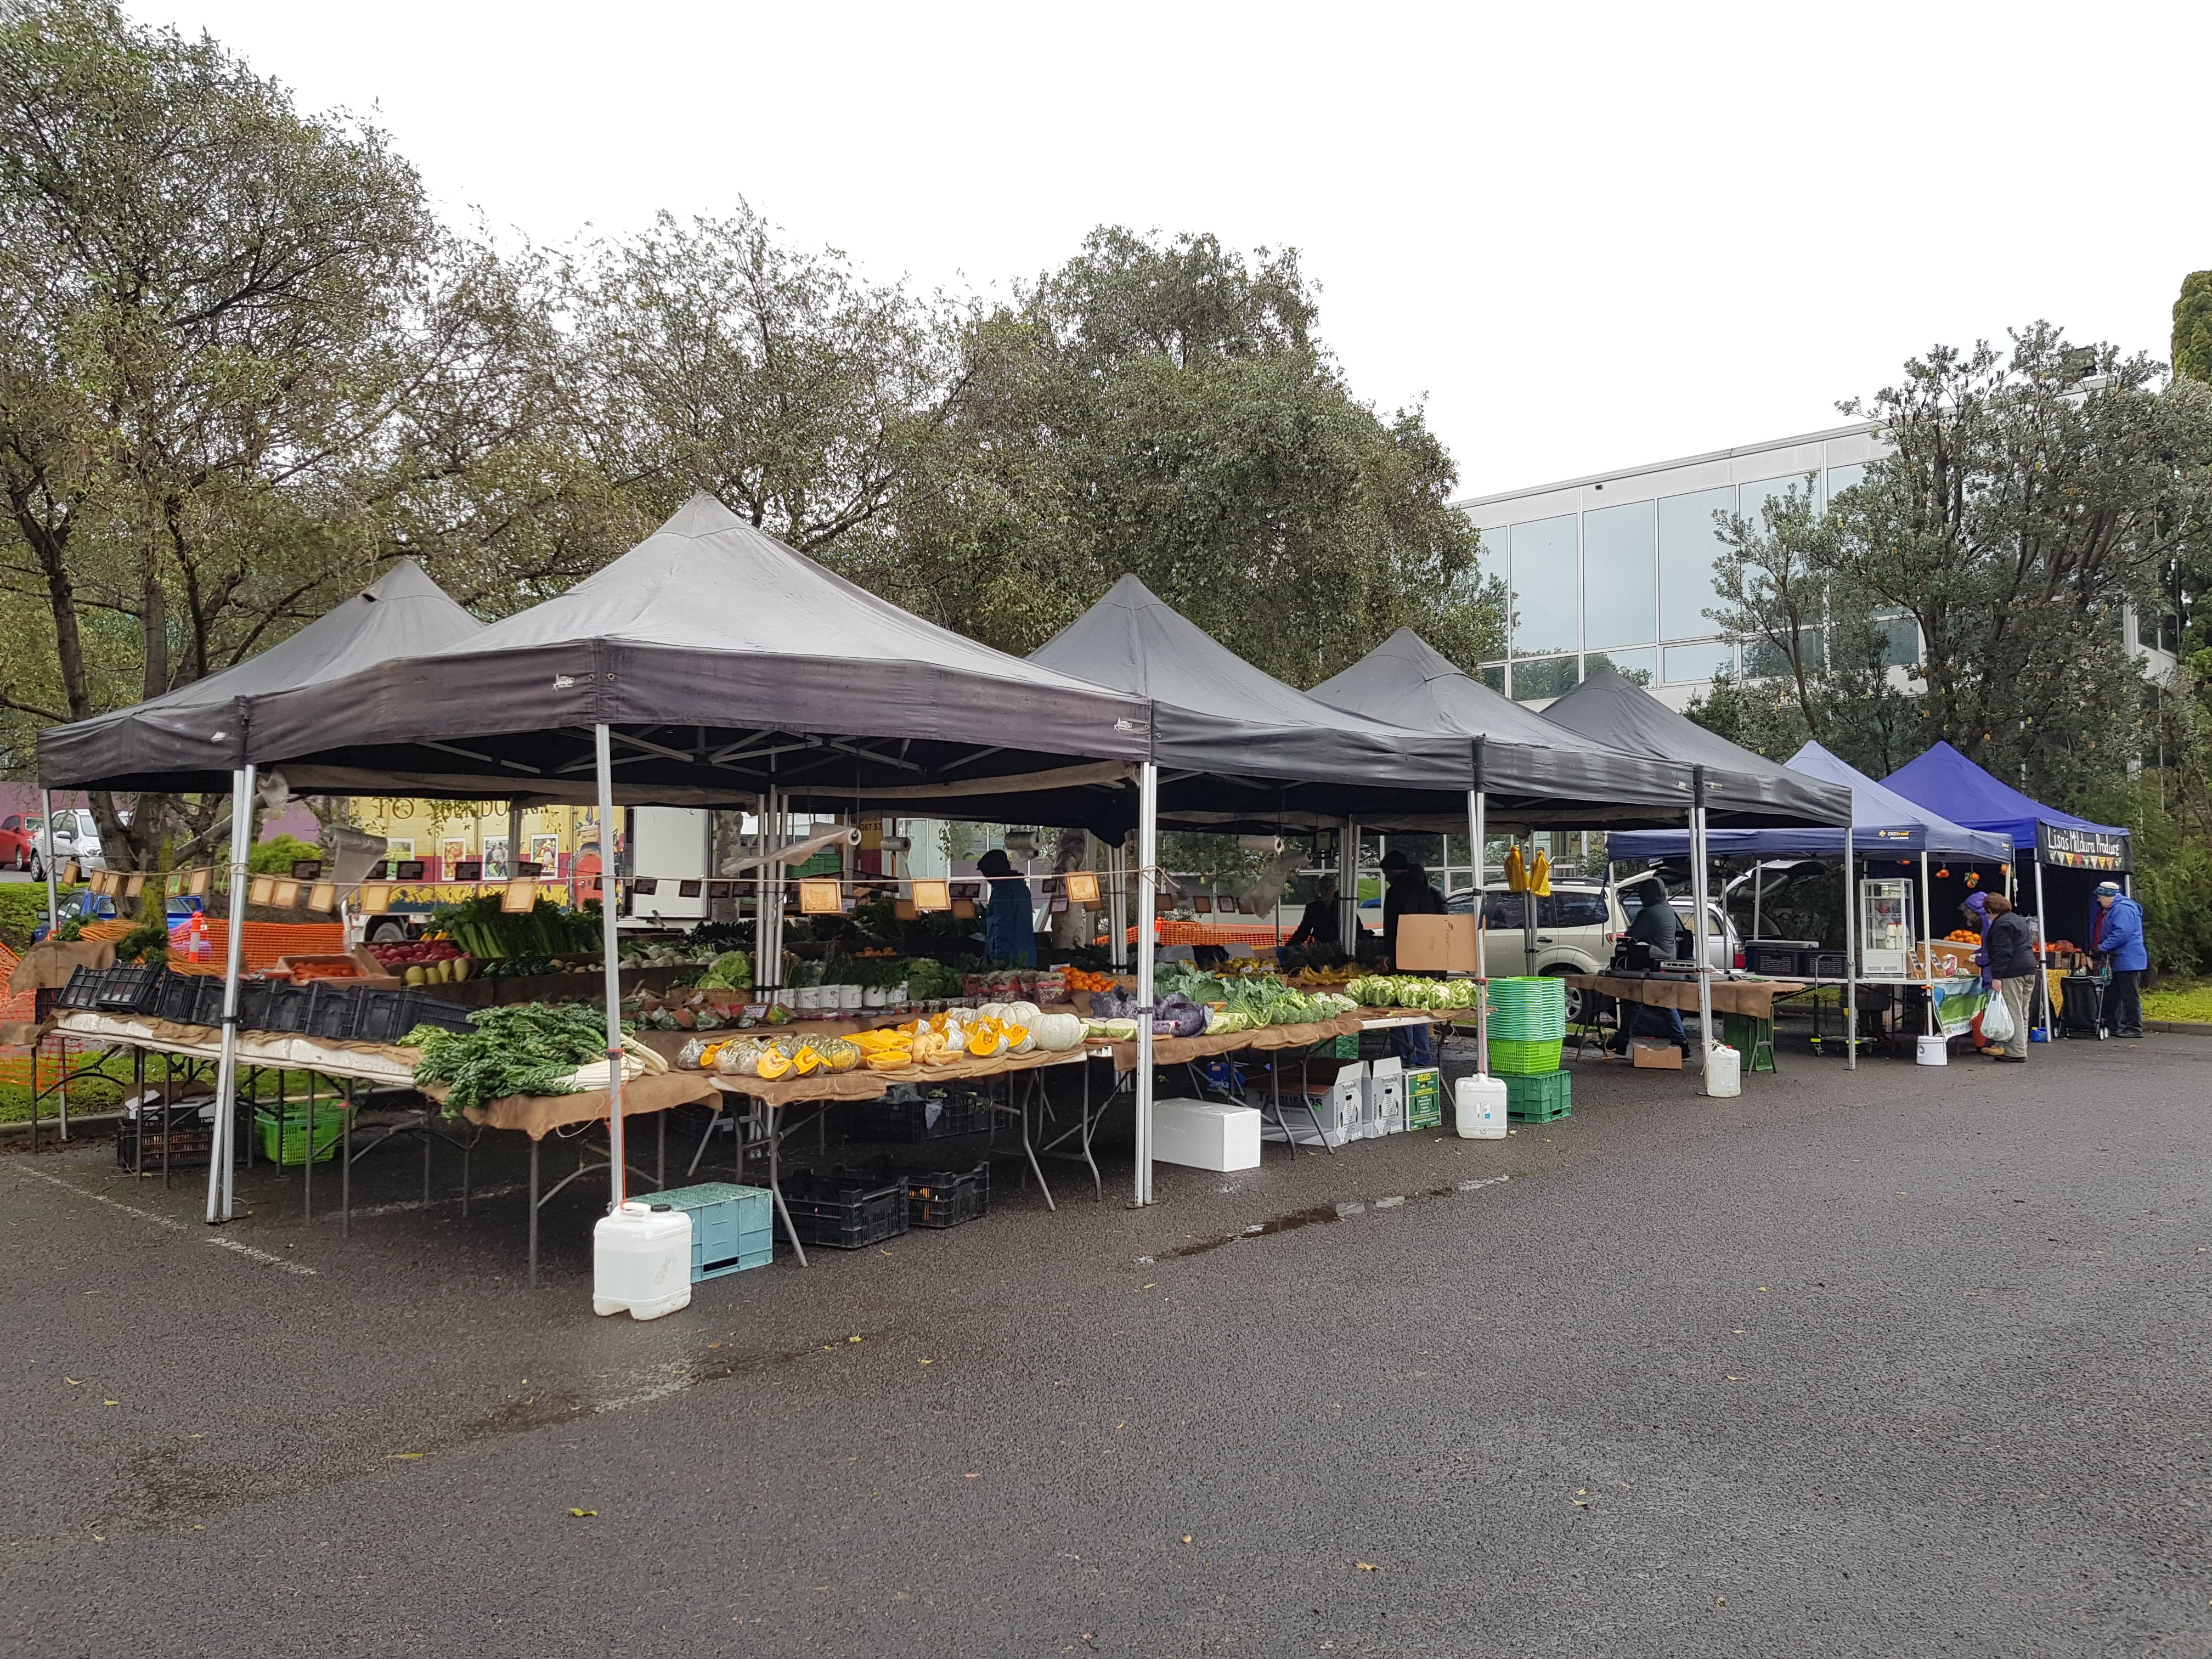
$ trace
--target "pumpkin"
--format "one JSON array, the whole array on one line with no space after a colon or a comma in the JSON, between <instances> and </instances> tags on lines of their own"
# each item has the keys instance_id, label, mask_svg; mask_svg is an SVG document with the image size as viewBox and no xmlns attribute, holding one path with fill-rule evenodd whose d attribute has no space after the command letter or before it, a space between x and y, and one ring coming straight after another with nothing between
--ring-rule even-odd
<instances>
[{"instance_id":1,"label":"pumpkin","mask_svg":"<svg viewBox=\"0 0 2212 1659\"><path fill-rule=\"evenodd\" d=\"M868 1069L878 1072L895 1071L910 1066L914 1062L915 1056L909 1049L882 1049L868 1054L865 1062Z\"/></svg>"},{"instance_id":2,"label":"pumpkin","mask_svg":"<svg viewBox=\"0 0 2212 1659\"><path fill-rule=\"evenodd\" d=\"M1009 1053L1018 1054L1030 1052L1036 1045L1032 1033L1026 1025L1011 1023L1000 1028Z\"/></svg>"},{"instance_id":3,"label":"pumpkin","mask_svg":"<svg viewBox=\"0 0 2212 1659\"><path fill-rule=\"evenodd\" d=\"M1052 1051L1066 1051L1079 1046L1085 1033L1085 1022L1073 1013L1042 1013L1030 1023L1030 1029L1039 1047Z\"/></svg>"},{"instance_id":4,"label":"pumpkin","mask_svg":"<svg viewBox=\"0 0 2212 1659\"><path fill-rule=\"evenodd\" d=\"M725 1075L757 1075L757 1062L760 1053L767 1045L763 1040L757 1038L739 1038L720 1044L712 1064L715 1071Z\"/></svg>"},{"instance_id":5,"label":"pumpkin","mask_svg":"<svg viewBox=\"0 0 2212 1659\"><path fill-rule=\"evenodd\" d=\"M781 1048L773 1045L766 1045L757 1055L753 1073L765 1081L779 1080L793 1071L794 1060Z\"/></svg>"},{"instance_id":6,"label":"pumpkin","mask_svg":"<svg viewBox=\"0 0 2212 1659\"><path fill-rule=\"evenodd\" d=\"M1007 1005L997 1002L989 1002L980 1006L972 1012L975 1018L994 1023L1007 1018Z\"/></svg>"},{"instance_id":7,"label":"pumpkin","mask_svg":"<svg viewBox=\"0 0 2212 1659\"><path fill-rule=\"evenodd\" d=\"M833 1073L842 1073L854 1070L860 1062L863 1052L851 1042L836 1036L817 1040L815 1046L825 1070Z\"/></svg>"},{"instance_id":8,"label":"pumpkin","mask_svg":"<svg viewBox=\"0 0 2212 1659\"><path fill-rule=\"evenodd\" d=\"M968 1037L966 1046L968 1054L975 1058L992 1058L1001 1053L1006 1046L1006 1035L994 1027L979 1025Z\"/></svg>"},{"instance_id":9,"label":"pumpkin","mask_svg":"<svg viewBox=\"0 0 2212 1659\"><path fill-rule=\"evenodd\" d=\"M805 1078L823 1066L823 1056L811 1042L801 1045L792 1056L793 1070L798 1077Z\"/></svg>"},{"instance_id":10,"label":"pumpkin","mask_svg":"<svg viewBox=\"0 0 2212 1659\"><path fill-rule=\"evenodd\" d=\"M1032 1029L1042 1011L1035 1003L1025 1001L1013 1001L1006 1005L1002 1017L1006 1023Z\"/></svg>"}]
</instances>

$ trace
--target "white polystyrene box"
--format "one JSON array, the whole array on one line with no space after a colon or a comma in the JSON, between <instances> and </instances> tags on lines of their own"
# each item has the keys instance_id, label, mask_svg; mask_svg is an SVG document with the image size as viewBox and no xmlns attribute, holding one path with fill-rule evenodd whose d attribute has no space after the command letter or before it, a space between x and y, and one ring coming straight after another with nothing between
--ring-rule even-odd
<instances>
[{"instance_id":1,"label":"white polystyrene box","mask_svg":"<svg viewBox=\"0 0 2212 1659\"><path fill-rule=\"evenodd\" d=\"M1377 1058L1370 1066L1366 1133L1370 1139L1403 1132L1405 1127L1405 1085L1403 1063L1397 1056Z\"/></svg>"},{"instance_id":2,"label":"white polystyrene box","mask_svg":"<svg viewBox=\"0 0 2212 1659\"><path fill-rule=\"evenodd\" d=\"M1256 1109L1187 1099L1155 1100L1152 1109L1152 1152L1154 1159L1214 1171L1241 1170L1260 1166L1261 1115Z\"/></svg>"}]
</instances>

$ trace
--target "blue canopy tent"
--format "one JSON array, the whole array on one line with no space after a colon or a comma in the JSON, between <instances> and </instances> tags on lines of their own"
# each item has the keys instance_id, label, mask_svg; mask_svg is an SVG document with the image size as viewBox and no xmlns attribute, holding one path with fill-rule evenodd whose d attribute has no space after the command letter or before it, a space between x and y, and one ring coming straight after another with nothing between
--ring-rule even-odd
<instances>
[{"instance_id":1,"label":"blue canopy tent","mask_svg":"<svg viewBox=\"0 0 2212 1659\"><path fill-rule=\"evenodd\" d=\"M1889 775L1886 787L1966 826L2002 835L2034 870L2035 914L2046 939L2064 935L2054 930L2045 901L2045 867L2074 872L2073 887L2114 878L2131 889L2131 834L2126 828L2100 824L2037 801L1988 772L1946 741L1941 741ZM2089 900L2076 892L2086 914ZM2062 883L2061 902L2069 896Z\"/></svg>"},{"instance_id":2,"label":"blue canopy tent","mask_svg":"<svg viewBox=\"0 0 2212 1659\"><path fill-rule=\"evenodd\" d=\"M2008 866L2014 854L2011 842L2004 836L1961 826L1884 787L1814 742L1808 742L1785 764L1789 769L1850 790L1853 814L1850 830L1811 826L1792 829L1711 830L1705 836L1705 854L1751 856L1838 856L1842 859L1846 926L1853 917L1854 867L1858 858L1918 857L1921 921L1923 942L1934 938L1928 865L1935 858L1976 860ZM1686 855L1692 848L1687 834L1672 830L1624 832L1609 837L1608 854L1618 861ZM1846 933L1847 981L1854 990L1861 975Z\"/></svg>"}]
</instances>

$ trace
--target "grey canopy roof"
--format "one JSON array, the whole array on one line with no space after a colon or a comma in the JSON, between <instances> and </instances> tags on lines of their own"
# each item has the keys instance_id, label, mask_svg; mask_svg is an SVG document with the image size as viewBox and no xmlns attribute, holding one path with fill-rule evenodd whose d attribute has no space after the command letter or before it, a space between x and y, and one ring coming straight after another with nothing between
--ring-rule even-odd
<instances>
[{"instance_id":1,"label":"grey canopy roof","mask_svg":"<svg viewBox=\"0 0 2212 1659\"><path fill-rule=\"evenodd\" d=\"M1155 703L1156 757L1164 767L1196 767L1209 772L1353 787L1466 789L1471 785L1471 750L1465 741L1380 722L1319 702L1249 664L1163 601L1133 574L1123 574L1102 599L1030 657L1030 662L1151 700Z\"/></svg>"},{"instance_id":2,"label":"grey canopy roof","mask_svg":"<svg viewBox=\"0 0 2212 1659\"><path fill-rule=\"evenodd\" d=\"M1851 792L1839 785L1808 775L1730 742L1669 708L1608 665L1593 669L1581 684L1548 705L1541 717L1560 728L1616 749L1705 769L1707 811L1712 821L1849 824L1852 816Z\"/></svg>"},{"instance_id":3,"label":"grey canopy roof","mask_svg":"<svg viewBox=\"0 0 2212 1659\"><path fill-rule=\"evenodd\" d=\"M611 726L621 799L709 805L747 799L770 784L849 801L870 785L925 787L934 793L1027 785L1039 771L1119 775L1150 749L1150 712L1144 701L1088 686L929 623L848 582L700 493L636 547L567 592L441 649L377 664L342 678L242 699L231 717L202 722L228 757L283 769L295 792L392 793L587 801L594 793L592 727Z\"/></svg>"},{"instance_id":4,"label":"grey canopy roof","mask_svg":"<svg viewBox=\"0 0 2212 1659\"><path fill-rule=\"evenodd\" d=\"M1480 738L1481 779L1494 820L1547 824L1623 825L1681 821L1692 793L1687 775L1680 767L1575 737L1464 673L1408 627L1401 629L1366 656L1311 690L1312 698L1401 726Z\"/></svg>"},{"instance_id":5,"label":"grey canopy roof","mask_svg":"<svg viewBox=\"0 0 2212 1659\"><path fill-rule=\"evenodd\" d=\"M194 791L228 787L233 747L222 728L234 727L236 700L338 679L389 659L427 654L478 635L484 625L447 596L412 559L402 559L373 585L275 645L230 667L131 707L44 732L39 744L40 780L49 787L84 786Z\"/></svg>"}]
</instances>

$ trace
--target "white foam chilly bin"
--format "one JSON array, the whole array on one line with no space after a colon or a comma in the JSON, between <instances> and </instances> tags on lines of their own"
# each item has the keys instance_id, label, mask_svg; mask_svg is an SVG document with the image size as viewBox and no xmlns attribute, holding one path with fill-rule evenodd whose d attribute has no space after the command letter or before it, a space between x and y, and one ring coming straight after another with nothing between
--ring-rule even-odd
<instances>
[{"instance_id":1,"label":"white foam chilly bin","mask_svg":"<svg viewBox=\"0 0 2212 1659\"><path fill-rule=\"evenodd\" d=\"M1455 1127L1458 1137L1465 1139L1504 1139L1509 1127L1509 1094L1503 1078L1478 1074L1458 1079L1455 1085Z\"/></svg>"},{"instance_id":2,"label":"white foam chilly bin","mask_svg":"<svg viewBox=\"0 0 2212 1659\"><path fill-rule=\"evenodd\" d=\"M1377 1059L1371 1063L1369 1086L1369 1105L1366 1133L1370 1139L1405 1131L1405 1083L1402 1060L1394 1056Z\"/></svg>"},{"instance_id":3,"label":"white foam chilly bin","mask_svg":"<svg viewBox=\"0 0 2212 1659\"><path fill-rule=\"evenodd\" d=\"M1214 1171L1241 1170L1260 1166L1261 1114L1255 1109L1187 1099L1156 1100L1152 1110L1152 1155L1157 1160Z\"/></svg>"},{"instance_id":4,"label":"white foam chilly bin","mask_svg":"<svg viewBox=\"0 0 2212 1659\"><path fill-rule=\"evenodd\" d=\"M1332 1094L1334 1109L1334 1127L1340 1129L1347 1139L1360 1138L1364 1133L1369 1084L1369 1069L1366 1061L1340 1066Z\"/></svg>"},{"instance_id":5,"label":"white foam chilly bin","mask_svg":"<svg viewBox=\"0 0 2212 1659\"><path fill-rule=\"evenodd\" d=\"M1948 1040L1941 1035L1922 1035L1917 1040L1916 1061L1917 1065L1942 1066L1948 1064Z\"/></svg>"},{"instance_id":6,"label":"white foam chilly bin","mask_svg":"<svg viewBox=\"0 0 2212 1659\"><path fill-rule=\"evenodd\" d=\"M654 1319L687 1306L691 1299L691 1215L669 1206L629 1201L599 1220L594 1228L593 1312L603 1316L625 1311L639 1321Z\"/></svg>"}]
</instances>

